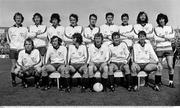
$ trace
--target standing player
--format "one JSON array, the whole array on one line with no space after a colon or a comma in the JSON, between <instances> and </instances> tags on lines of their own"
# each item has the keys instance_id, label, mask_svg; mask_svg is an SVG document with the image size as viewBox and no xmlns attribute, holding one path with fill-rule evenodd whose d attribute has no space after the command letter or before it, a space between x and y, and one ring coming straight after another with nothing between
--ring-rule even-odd
<instances>
[{"instance_id":1,"label":"standing player","mask_svg":"<svg viewBox=\"0 0 180 108\"><path fill-rule=\"evenodd\" d=\"M156 71L155 79L155 83L154 90L158 91L160 90L158 85L161 83L162 67L162 66L157 57L151 44L145 41L146 37L146 33L144 31L140 31L138 34L139 41L133 45L133 56L131 69L132 71L133 88L134 91L138 90L137 89L137 80L138 82L137 76L138 72L143 71L147 72L148 74L153 71Z\"/></svg>"},{"instance_id":2,"label":"standing player","mask_svg":"<svg viewBox=\"0 0 180 108\"><path fill-rule=\"evenodd\" d=\"M148 36L146 36L149 41L150 41L152 45L154 45L153 41L154 37L153 28L152 24L148 23L148 17L146 13L142 11L140 12L139 13L137 17L137 24L134 25L135 40L138 40L138 35L139 31L145 31L147 35Z\"/></svg>"},{"instance_id":3,"label":"standing player","mask_svg":"<svg viewBox=\"0 0 180 108\"><path fill-rule=\"evenodd\" d=\"M14 72L15 67L17 59L18 59L18 54L19 50L23 49L24 48L23 44L25 39L26 39L28 31L28 29L27 28L22 26L22 24L24 20L24 18L22 14L18 12L16 13L15 14L13 18L15 22L15 24L11 27L9 28L8 33L8 42L10 46L10 54L9 56L11 60L12 64L11 70L12 84L14 86L16 86L15 76L16 78L16 76Z\"/></svg>"},{"instance_id":4,"label":"standing player","mask_svg":"<svg viewBox=\"0 0 180 108\"><path fill-rule=\"evenodd\" d=\"M89 63L89 71L90 85L92 90L93 84L93 79L95 72L100 71L102 75L102 83L104 87L104 91L107 91L107 87L108 79L108 66L109 54L109 50L106 44L103 43L103 35L101 33L97 33L96 35L95 33L94 39L94 43L90 44L88 49L89 55L88 63Z\"/></svg>"},{"instance_id":5,"label":"standing player","mask_svg":"<svg viewBox=\"0 0 180 108\"><path fill-rule=\"evenodd\" d=\"M121 42L120 40L120 36L119 32L114 32L112 35L112 37L113 43L109 45L110 55L110 60L108 76L110 83L110 88L113 92L115 90L114 87L114 72L118 70L120 70L125 73L125 77L127 82L127 88L129 92L131 90L130 79L131 75L130 74L130 69L128 63L130 58L130 54L127 44L125 42Z\"/></svg>"},{"instance_id":6,"label":"standing player","mask_svg":"<svg viewBox=\"0 0 180 108\"><path fill-rule=\"evenodd\" d=\"M82 75L81 82L82 85L81 92L85 92L86 87L87 89L88 79L88 75L87 60L87 47L81 43L83 42L82 37L82 35L80 33L76 33L72 35L73 43L72 45L69 45L68 50L68 63L70 66L69 68L71 73L73 74L77 72L78 72Z\"/></svg>"},{"instance_id":7,"label":"standing player","mask_svg":"<svg viewBox=\"0 0 180 108\"><path fill-rule=\"evenodd\" d=\"M32 39L31 38L27 38L24 42L24 45L25 49L20 51L18 57L17 64L17 68L15 70L16 75L18 75L21 79L22 77L22 82L24 87L26 88L28 87L26 77L34 76L35 78L35 85L38 89L39 85L39 84L41 69L41 58L40 54L38 50L34 48L34 44Z\"/></svg>"},{"instance_id":8,"label":"standing player","mask_svg":"<svg viewBox=\"0 0 180 108\"><path fill-rule=\"evenodd\" d=\"M49 40L48 45L48 46L52 44L50 42L52 37L55 36L59 36L57 37L61 38L62 41L64 41L64 27L61 25L60 24L61 18L60 20L60 16L58 13L54 13L51 15L50 22L52 25L53 26L50 26L47 30L48 42Z\"/></svg>"},{"instance_id":9,"label":"standing player","mask_svg":"<svg viewBox=\"0 0 180 108\"><path fill-rule=\"evenodd\" d=\"M42 25L43 19L42 15L38 13L36 13L34 14L32 19L35 24L30 26L29 27L29 31L28 36L32 38L34 42L36 48L39 50L42 57L42 61L43 60L43 56L44 56L46 52L47 40L47 29L46 25Z\"/></svg>"},{"instance_id":10,"label":"standing player","mask_svg":"<svg viewBox=\"0 0 180 108\"><path fill-rule=\"evenodd\" d=\"M100 28L96 26L97 18L98 17L94 14L90 14L89 19L89 25L86 27L84 29L83 41L86 43L92 43L94 39L94 35L100 31Z\"/></svg>"},{"instance_id":11,"label":"standing player","mask_svg":"<svg viewBox=\"0 0 180 108\"><path fill-rule=\"evenodd\" d=\"M121 15L121 19L122 23L119 27L119 32L121 36L121 39L125 42L126 42L130 50L131 49L132 49L133 40L132 42L133 38L133 33L132 35L133 31L133 26L128 23L129 19L129 15L126 13L125 13Z\"/></svg>"},{"instance_id":12,"label":"standing player","mask_svg":"<svg viewBox=\"0 0 180 108\"><path fill-rule=\"evenodd\" d=\"M112 39L111 39L113 31L114 32L118 32L119 28L118 26L113 23L114 15L113 13L109 12L105 14L107 15L105 16L106 20L106 24L101 25L100 28L100 33L104 34L103 35L103 37L106 44L107 42L107 45L111 43Z\"/></svg>"},{"instance_id":13,"label":"standing player","mask_svg":"<svg viewBox=\"0 0 180 108\"><path fill-rule=\"evenodd\" d=\"M72 43L73 42L72 35L75 33L81 33L81 35L83 31L83 27L77 24L78 22L78 15L74 14L71 14L69 17L70 25L65 28L65 34L64 41L67 43Z\"/></svg>"},{"instance_id":14,"label":"standing player","mask_svg":"<svg viewBox=\"0 0 180 108\"><path fill-rule=\"evenodd\" d=\"M52 47L48 47L45 59L45 64L42 68L42 81L44 88L43 86L42 90L47 90L48 88L49 83L48 79L49 79L48 77L52 72L57 71L61 73L60 84L61 82L60 87L60 91L62 88L62 82L63 82L65 82L67 87L69 84L69 73L68 73L66 65L67 61L66 56L67 58L67 49L66 47L61 45L62 43L62 39L57 36L53 36L51 39L51 41ZM63 80L65 78L67 79L64 81Z\"/></svg>"},{"instance_id":15,"label":"standing player","mask_svg":"<svg viewBox=\"0 0 180 108\"><path fill-rule=\"evenodd\" d=\"M159 14L158 15L156 20L158 25L159 26L155 27L155 33L156 49L156 53L160 61L162 61L162 58L165 57L166 57L167 62L169 70L169 87L174 87L173 80L174 73L173 64L173 53L171 41L175 38L173 28L170 26L165 25L168 23L168 19L167 15L161 13Z\"/></svg>"}]
</instances>

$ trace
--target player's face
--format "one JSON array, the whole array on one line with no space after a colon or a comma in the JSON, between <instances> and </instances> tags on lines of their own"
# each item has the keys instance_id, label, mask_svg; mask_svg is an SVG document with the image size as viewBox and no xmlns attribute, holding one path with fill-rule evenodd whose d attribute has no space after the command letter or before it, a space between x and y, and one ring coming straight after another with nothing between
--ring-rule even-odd
<instances>
[{"instance_id":1,"label":"player's face","mask_svg":"<svg viewBox=\"0 0 180 108\"><path fill-rule=\"evenodd\" d=\"M58 21L55 17L53 20L52 18L52 24L53 26L57 26L58 25Z\"/></svg>"},{"instance_id":2,"label":"player's face","mask_svg":"<svg viewBox=\"0 0 180 108\"><path fill-rule=\"evenodd\" d=\"M120 36L117 35L113 37L113 42L115 45L119 45L120 41Z\"/></svg>"},{"instance_id":3,"label":"player's face","mask_svg":"<svg viewBox=\"0 0 180 108\"><path fill-rule=\"evenodd\" d=\"M113 18L113 16L112 15L108 15L106 18L106 20L108 24L112 24Z\"/></svg>"},{"instance_id":4,"label":"player's face","mask_svg":"<svg viewBox=\"0 0 180 108\"><path fill-rule=\"evenodd\" d=\"M100 37L95 37L94 40L96 45L98 45L102 44L102 38Z\"/></svg>"},{"instance_id":5,"label":"player's face","mask_svg":"<svg viewBox=\"0 0 180 108\"><path fill-rule=\"evenodd\" d=\"M70 25L75 26L77 25L77 21L76 18L72 17L70 17L69 21L70 19Z\"/></svg>"},{"instance_id":6,"label":"player's face","mask_svg":"<svg viewBox=\"0 0 180 108\"><path fill-rule=\"evenodd\" d=\"M128 24L128 22L129 18L126 16L122 18L122 23L126 25Z\"/></svg>"},{"instance_id":7,"label":"player's face","mask_svg":"<svg viewBox=\"0 0 180 108\"><path fill-rule=\"evenodd\" d=\"M54 38L52 42L52 46L55 47L59 46L58 42L58 38Z\"/></svg>"},{"instance_id":8,"label":"player's face","mask_svg":"<svg viewBox=\"0 0 180 108\"><path fill-rule=\"evenodd\" d=\"M144 34L140 34L139 37L139 41L140 43L144 43L145 42L146 36Z\"/></svg>"},{"instance_id":9,"label":"player's face","mask_svg":"<svg viewBox=\"0 0 180 108\"><path fill-rule=\"evenodd\" d=\"M20 15L16 15L15 18L16 25L17 23L18 25L22 23L22 17Z\"/></svg>"},{"instance_id":10,"label":"player's face","mask_svg":"<svg viewBox=\"0 0 180 108\"><path fill-rule=\"evenodd\" d=\"M34 18L34 21L36 25L39 25L40 24L40 20L41 20L39 16L37 14Z\"/></svg>"},{"instance_id":11,"label":"player's face","mask_svg":"<svg viewBox=\"0 0 180 108\"><path fill-rule=\"evenodd\" d=\"M32 49L32 43L28 41L26 41L25 44L25 50L27 51L31 51Z\"/></svg>"},{"instance_id":12,"label":"player's face","mask_svg":"<svg viewBox=\"0 0 180 108\"><path fill-rule=\"evenodd\" d=\"M140 20L143 21L147 20L146 19L146 15L145 14L141 14L140 16Z\"/></svg>"},{"instance_id":13,"label":"player's face","mask_svg":"<svg viewBox=\"0 0 180 108\"><path fill-rule=\"evenodd\" d=\"M92 25L96 25L96 23L97 19L93 16L91 16L89 20L91 26Z\"/></svg>"},{"instance_id":14,"label":"player's face","mask_svg":"<svg viewBox=\"0 0 180 108\"><path fill-rule=\"evenodd\" d=\"M165 19L161 18L159 21L160 25L163 26L165 25Z\"/></svg>"}]
</instances>

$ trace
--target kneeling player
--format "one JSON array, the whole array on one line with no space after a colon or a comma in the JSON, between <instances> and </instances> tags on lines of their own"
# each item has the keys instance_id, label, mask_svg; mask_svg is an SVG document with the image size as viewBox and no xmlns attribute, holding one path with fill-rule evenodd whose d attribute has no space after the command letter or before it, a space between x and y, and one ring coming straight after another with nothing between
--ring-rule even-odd
<instances>
[{"instance_id":1,"label":"kneeling player","mask_svg":"<svg viewBox=\"0 0 180 108\"><path fill-rule=\"evenodd\" d=\"M66 63L67 51L66 47L65 47L61 45L62 41L58 36L54 36L51 38L51 42L52 46L49 46L47 51L45 60L45 64L42 68L42 83L44 87L43 86L42 90L47 90L48 88L49 81L47 80L49 79L48 76L53 72L57 71L61 73L60 83L61 83L60 86L60 91L62 88L62 84L64 77L66 77L68 75L68 71L65 70L67 70L66 67ZM70 82L66 80L65 82L66 82ZM67 87L67 83L66 84Z\"/></svg>"},{"instance_id":2,"label":"kneeling player","mask_svg":"<svg viewBox=\"0 0 180 108\"><path fill-rule=\"evenodd\" d=\"M155 80L155 84L154 88L157 92L158 91L160 90L158 85L161 83L161 78L162 72L161 74L162 66L157 57L155 53L151 44L146 42L145 40L146 38L146 33L144 31L140 31L138 34L139 41L135 44L133 46L133 59L131 68L132 70L133 87L134 91L138 90L137 89L137 76L138 72L140 72L142 70L148 73L153 72L151 71L156 71Z\"/></svg>"},{"instance_id":3,"label":"kneeling player","mask_svg":"<svg viewBox=\"0 0 180 108\"><path fill-rule=\"evenodd\" d=\"M85 92L86 87L88 82L88 76L87 61L87 50L86 46L82 44L83 40L82 39L82 35L79 33L75 33L75 35L74 33L72 37L73 39L73 44L71 45L69 45L68 52L68 62L70 66L69 68L71 73L74 74L75 72L79 72L82 76L81 80L82 84L81 82L82 85L81 92Z\"/></svg>"},{"instance_id":4,"label":"kneeling player","mask_svg":"<svg viewBox=\"0 0 180 108\"><path fill-rule=\"evenodd\" d=\"M26 89L28 87L26 78L32 76L36 77L35 78L35 81L36 87L39 87L39 83L41 68L41 63L40 54L38 50L36 49L34 49L34 44L31 38L27 38L24 43L24 45L25 49L20 51L19 54L17 62L17 68L15 70L16 75L18 75L22 80L23 85Z\"/></svg>"},{"instance_id":5,"label":"kneeling player","mask_svg":"<svg viewBox=\"0 0 180 108\"><path fill-rule=\"evenodd\" d=\"M127 87L129 92L131 90L130 81L130 77L131 77L130 73L130 69L128 64L127 64L129 60L130 52L129 52L127 44L125 42L121 42L120 39L120 34L118 32L114 32L112 35L112 37L113 43L109 45L110 53L110 61L108 77L109 77L110 85L111 90L114 91L114 82L113 84L114 79L114 75L113 75L115 71L120 70L124 72L125 74L125 75L127 82Z\"/></svg>"},{"instance_id":6,"label":"kneeling player","mask_svg":"<svg viewBox=\"0 0 180 108\"><path fill-rule=\"evenodd\" d=\"M89 45L88 51L89 53L89 61L88 59L89 67L89 74L91 89L92 89L94 81L93 82L94 73L98 71L100 71L102 74L102 83L104 87L104 90L102 91L107 91L106 86L107 88L108 78L108 65L109 53L109 49L108 49L106 44L103 44L103 35L101 33L97 33L96 35L95 33L94 39L94 43Z\"/></svg>"}]
</instances>

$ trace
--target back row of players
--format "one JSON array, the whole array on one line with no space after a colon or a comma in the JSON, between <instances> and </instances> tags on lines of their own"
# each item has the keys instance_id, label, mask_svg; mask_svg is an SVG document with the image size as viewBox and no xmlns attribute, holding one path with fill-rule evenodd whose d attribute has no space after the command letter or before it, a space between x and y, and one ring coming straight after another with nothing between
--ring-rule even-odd
<instances>
[{"instance_id":1,"label":"back row of players","mask_svg":"<svg viewBox=\"0 0 180 108\"><path fill-rule=\"evenodd\" d=\"M137 88L136 80L137 78L137 72L141 70L149 71L158 70L156 69L162 70L161 62L163 57L165 57L168 63L169 71L169 86L174 88L173 81L174 70L173 67L173 52L171 44L171 40L174 39L174 31L171 26L167 26L168 18L167 16L161 13L157 15L157 22L158 26L154 28L151 24L148 23L148 18L146 12L139 12L137 19L137 23L133 26L128 24L129 17L128 14L123 14L121 17L122 23L119 27L113 23L114 14L110 12L105 15L106 20L106 24L99 27L96 26L97 17L95 14L91 14L89 17L90 24L84 28L77 24L78 20L78 16L75 14L71 14L69 17L70 22L70 26L64 27L59 24L61 20L59 14L55 13L51 15L50 23L52 23L52 26L48 28L44 25L42 25L42 16L38 13L33 14L33 20L35 24L28 28L21 26L24 19L21 13L16 13L14 16L15 25L9 28L8 33L8 39L10 47L10 57L12 61L12 70L11 68L12 83L14 86L15 82L15 76L22 70L28 70L26 69L35 65L33 63L38 64L38 60L34 59L38 57L35 52L36 56L30 57L31 53L28 53L26 46L34 43L34 47L38 48L40 52L41 56L47 55L44 57L40 57L42 59L45 58L45 64L44 68L40 69L42 72L42 78L46 89L47 76L47 72L53 70L47 70L58 68L66 80L66 85L68 85L70 74L66 74L72 71L76 71L79 67L80 69L78 70L83 72L83 78L82 90L84 91L87 79L93 80L93 71L97 70L97 69L103 72L102 77L102 82L105 89L108 77L109 78L110 84L110 88L113 92L114 88L112 81L113 77L113 71L114 71L121 67L126 74L126 78L128 83L127 86L128 90L134 89L135 91ZM160 90L158 85L161 81L161 71L157 71L155 78L156 85L155 86L155 90ZM133 58L130 66L129 63L129 59L130 53L126 46L132 51ZM51 63L56 64L52 66L47 65L49 57L51 59ZM134 85L129 83L130 76L132 76L133 81ZM17 59L20 67L15 69ZM18 51L24 48L25 45L25 49L20 53L18 58ZM67 52L65 48L60 48L63 46L67 46L68 50ZM27 58L32 58L28 60L32 66L29 66ZM66 91L70 91L70 87L68 86L67 87ZM156 53L155 55L153 47L155 48ZM28 66L22 66L26 64L27 62ZM120 39L124 41L120 43ZM85 42L85 46L81 44ZM46 52L46 48L48 48L47 54ZM24 59L22 55L26 55ZM33 42L30 41L32 38ZM26 38L28 42L25 41ZM151 49L151 44L153 46ZM58 65L55 63L60 63ZM77 65L72 65L75 63ZM130 70L129 66L132 68ZM60 49L60 51L56 50ZM27 38L30 37L31 39ZM159 59L158 61L157 56Z\"/></svg>"}]
</instances>

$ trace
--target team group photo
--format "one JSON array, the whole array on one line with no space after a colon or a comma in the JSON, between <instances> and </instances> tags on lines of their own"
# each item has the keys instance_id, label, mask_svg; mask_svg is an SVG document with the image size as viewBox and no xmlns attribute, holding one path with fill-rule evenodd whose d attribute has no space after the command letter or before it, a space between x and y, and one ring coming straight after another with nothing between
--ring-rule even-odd
<instances>
[{"instance_id":1,"label":"team group photo","mask_svg":"<svg viewBox=\"0 0 180 108\"><path fill-rule=\"evenodd\" d=\"M180 67L179 69L180 45L180 29L172 24L179 24L171 22L172 14L160 9L157 13L152 16L152 13L142 9L135 12L136 16L131 15L132 12L125 11L118 14L111 9L98 8L104 11L100 13L95 11L85 14L86 25L80 24L82 13L74 12L65 15L55 11L50 13L46 16L40 11L31 12L28 16L18 8L10 14L11 26L4 26L2 19L0 30L1 35L0 40L0 62L0 69L1 87L0 94L2 94L0 105L7 106L21 105L25 106L48 105L52 106L63 105L81 105L85 106L90 105L116 105L120 106L125 105L131 106L134 105L142 106L147 105L151 106L158 105L164 106L174 105L176 106L180 104L179 90L180 88L179 77ZM90 3L89 6L99 1L88 1L80 3ZM171 2L167 0L164 4L173 3L168 7L175 5L175 1ZM81 4L71 4L73 6L81 7ZM48 5L55 5L57 1L56 0ZM137 8L139 3L147 3L137 0ZM22 0L18 0L19 4L23 4ZM34 2L28 2L33 7ZM150 2L153 6L157 3ZM4 0L0 1L7 5ZM106 3L101 4L108 7ZM25 22L30 22L30 24L25 24ZM7 3L13 3L11 0ZM37 4L42 2L38 0ZM47 0L44 5L48 4ZM83 7L78 11L82 11ZM118 16L118 24L116 21ZM84 11L89 9L87 7ZM151 23L152 18L154 22ZM31 21L26 20L31 19Z\"/></svg>"}]
</instances>

